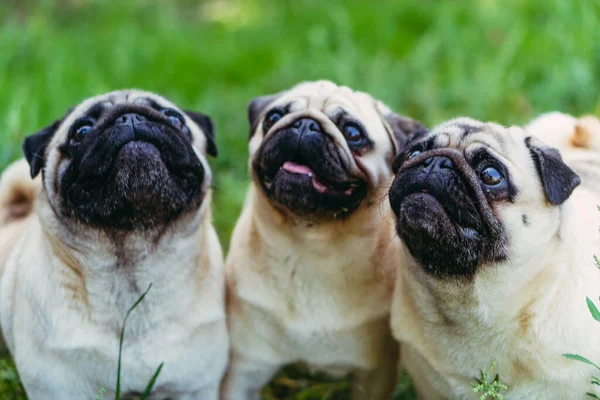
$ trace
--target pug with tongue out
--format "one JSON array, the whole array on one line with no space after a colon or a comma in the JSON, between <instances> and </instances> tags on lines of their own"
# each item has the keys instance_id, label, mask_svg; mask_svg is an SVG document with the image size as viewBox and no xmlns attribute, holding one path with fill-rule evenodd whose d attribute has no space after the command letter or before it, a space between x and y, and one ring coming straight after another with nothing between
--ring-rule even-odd
<instances>
[{"instance_id":1,"label":"pug with tongue out","mask_svg":"<svg viewBox=\"0 0 600 400\"><path fill-rule=\"evenodd\" d=\"M223 385L223 398L227 400L258 399L259 390L284 365L299 362L307 364L311 370L320 371L336 376L354 373L353 399L388 399L394 387L397 358L389 327L389 315L398 245L386 205L382 200L391 181L391 160L404 146L410 133L424 128L420 123L391 112L385 105L366 94L325 81L300 84L288 91L275 95L256 98L249 104L250 136L250 167L252 182L243 212L234 231L226 267L228 290L228 314L233 348L230 367Z\"/></svg>"}]
</instances>

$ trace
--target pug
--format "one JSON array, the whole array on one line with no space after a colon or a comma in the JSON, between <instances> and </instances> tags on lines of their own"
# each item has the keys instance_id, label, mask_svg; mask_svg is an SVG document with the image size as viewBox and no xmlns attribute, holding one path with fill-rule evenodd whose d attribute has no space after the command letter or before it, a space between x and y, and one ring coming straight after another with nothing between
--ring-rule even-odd
<instances>
[{"instance_id":1,"label":"pug","mask_svg":"<svg viewBox=\"0 0 600 400\"><path fill-rule=\"evenodd\" d=\"M597 332L598 324L588 313L585 297L596 299L600 290L600 274L594 265L593 254L600 254L600 214L596 207L600 202L598 153L588 159L585 168L595 173L595 179L581 179L575 171L581 166L581 150L570 148L561 153L524 129L460 118L442 124L428 133L415 136L394 163L395 179L388 195L404 250L404 263L399 265L391 316L394 335L402 344L403 365L413 378L420 399L476 399L472 386L481 371L486 371L493 361L500 381L510 388L502 393L506 399L584 399L586 392L600 393L589 384L593 371L589 365L564 358L562 353L577 353L595 360L600 359L600 340L590 332Z\"/></svg>"},{"instance_id":2,"label":"pug","mask_svg":"<svg viewBox=\"0 0 600 400\"><path fill-rule=\"evenodd\" d=\"M211 221L210 206L211 171L204 155L217 156L213 124L204 114L183 111L161 96L136 90L122 90L88 99L47 127L25 139L23 147L28 166L21 160L7 170L0 184L3 216L0 232L4 251L0 288L0 319L3 333L30 399L93 399L104 389L104 398L114 398L121 327L127 312L152 283L151 289L129 317L124 335L120 388L122 397L142 394L160 363L164 362L151 399L218 399L220 381L226 367L229 349L224 300L224 270L221 248Z\"/></svg>"},{"instance_id":3,"label":"pug","mask_svg":"<svg viewBox=\"0 0 600 400\"><path fill-rule=\"evenodd\" d=\"M393 113L384 105L369 95L326 81L302 83L285 92L252 100L249 105L251 183L245 206L234 232L226 265L226 277L228 289L228 318L232 343L231 363L223 386L224 400L258 399L258 392L284 364L303 362L313 371L322 371L334 376L355 373L353 399L387 399L394 387L397 360L389 327L389 314L398 246L391 219L386 219L389 209L383 201L391 180L391 162L413 132L425 128L416 121Z\"/></svg>"}]
</instances>

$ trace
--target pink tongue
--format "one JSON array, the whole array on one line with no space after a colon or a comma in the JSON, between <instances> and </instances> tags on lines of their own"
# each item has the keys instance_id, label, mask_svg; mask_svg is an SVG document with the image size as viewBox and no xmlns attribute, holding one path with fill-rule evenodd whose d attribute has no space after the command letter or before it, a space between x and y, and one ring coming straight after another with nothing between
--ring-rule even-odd
<instances>
[{"instance_id":1,"label":"pink tongue","mask_svg":"<svg viewBox=\"0 0 600 400\"><path fill-rule=\"evenodd\" d=\"M306 175L313 175L313 171L307 166L298 164L291 162L285 162L283 166L283 169L289 172L297 174Z\"/></svg>"},{"instance_id":2,"label":"pink tongue","mask_svg":"<svg viewBox=\"0 0 600 400\"><path fill-rule=\"evenodd\" d=\"M291 162L285 162L282 168L288 172L303 175L307 175L312 177L312 181L314 188L318 191L322 193L327 192L328 188L320 182L319 182L311 169L307 166L298 164Z\"/></svg>"}]
</instances>

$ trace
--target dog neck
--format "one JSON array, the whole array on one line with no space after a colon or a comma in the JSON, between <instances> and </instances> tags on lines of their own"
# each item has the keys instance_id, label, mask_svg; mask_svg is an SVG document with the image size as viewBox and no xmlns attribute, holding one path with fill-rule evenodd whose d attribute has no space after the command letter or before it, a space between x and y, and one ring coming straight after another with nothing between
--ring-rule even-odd
<instances>
[{"instance_id":1,"label":"dog neck","mask_svg":"<svg viewBox=\"0 0 600 400\"><path fill-rule=\"evenodd\" d=\"M145 325L170 316L187 306L176 299L194 299L193 293L199 289L199 283L203 278L203 271L208 265L211 252L200 252L207 247L212 227L210 220L210 198L208 194L200 209L178 220L157 236L134 232L116 235L89 228L62 223L44 199L39 200L37 209L46 250L55 269L54 273L59 287L64 293L75 301L69 303L86 314L89 319L99 323L120 325L128 309L135 303L152 283L152 288L138 308L152 312L135 311L146 314Z\"/></svg>"},{"instance_id":2,"label":"dog neck","mask_svg":"<svg viewBox=\"0 0 600 400\"><path fill-rule=\"evenodd\" d=\"M249 194L249 214L253 219L251 223L255 230L254 234L261 247L261 254L268 254L268 259L280 266L280 273L286 274L285 265L292 266L293 262L287 263L283 260L290 260L290 255L302 260L302 271L308 274L326 275L335 274L344 274L347 278L355 272L357 276L365 275L365 267L376 269L382 267L377 260L373 260L374 255L384 258L389 249L396 245L391 212L383 201L364 204L351 215L343 219L337 220L315 222L285 215L271 205L264 194L252 183ZM339 267L323 268L328 262ZM384 193L370 197L378 199L384 197ZM346 263L348 268L342 268Z\"/></svg>"}]
</instances>

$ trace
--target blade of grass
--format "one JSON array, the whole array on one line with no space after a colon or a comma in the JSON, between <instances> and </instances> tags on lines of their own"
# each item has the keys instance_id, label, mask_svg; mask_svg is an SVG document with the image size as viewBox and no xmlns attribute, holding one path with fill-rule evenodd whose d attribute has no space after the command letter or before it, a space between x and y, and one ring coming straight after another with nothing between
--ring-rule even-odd
<instances>
[{"instance_id":1,"label":"blade of grass","mask_svg":"<svg viewBox=\"0 0 600 400\"><path fill-rule=\"evenodd\" d=\"M146 400L149 396L156 381L159 375L164 364L164 362L162 362L159 366L155 373L148 384L143 394L140 399L141 400Z\"/></svg>"},{"instance_id":2,"label":"blade of grass","mask_svg":"<svg viewBox=\"0 0 600 400\"><path fill-rule=\"evenodd\" d=\"M565 353L567 354L562 354L562 356L569 359L578 361L583 362L587 364L591 365L600 370L600 366L599 368L597 365L586 358L582 356L575 354L571 354Z\"/></svg>"},{"instance_id":3,"label":"blade of grass","mask_svg":"<svg viewBox=\"0 0 600 400\"><path fill-rule=\"evenodd\" d=\"M127 320L130 314L139 304L144 298L151 288L153 283L150 283L147 289L127 312L123 322L123 325L121 330L119 348L118 364L117 373L117 378L116 389L115 400L120 400L120 385L121 369L122 349L124 337L124 333Z\"/></svg>"},{"instance_id":4,"label":"blade of grass","mask_svg":"<svg viewBox=\"0 0 600 400\"><path fill-rule=\"evenodd\" d=\"M593 302L589 297L586 297L588 308L593 317L596 321L600 322L600 312L596 306Z\"/></svg>"}]
</instances>

